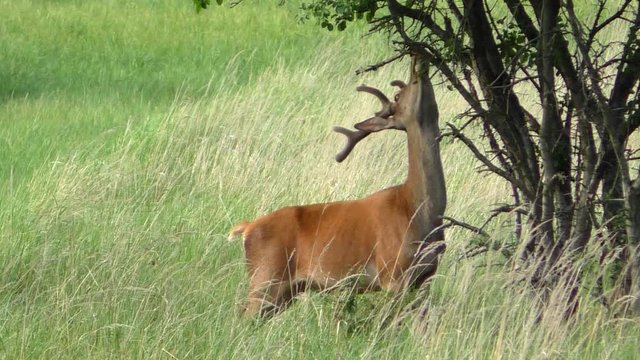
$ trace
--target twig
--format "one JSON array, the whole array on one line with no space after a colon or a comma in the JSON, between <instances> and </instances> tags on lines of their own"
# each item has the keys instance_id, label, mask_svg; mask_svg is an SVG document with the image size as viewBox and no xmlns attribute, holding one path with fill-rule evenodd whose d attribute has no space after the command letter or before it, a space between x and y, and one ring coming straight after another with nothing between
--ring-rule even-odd
<instances>
[{"instance_id":1,"label":"twig","mask_svg":"<svg viewBox=\"0 0 640 360\"><path fill-rule=\"evenodd\" d=\"M451 123L447 123L447 124L451 130L452 135L460 140L469 148L476 158L486 166L489 170L502 177L511 183L516 185L519 189L526 189L523 183L502 169L499 168L494 164L484 155L480 151L470 139L468 138L461 132Z\"/></svg>"},{"instance_id":2,"label":"twig","mask_svg":"<svg viewBox=\"0 0 640 360\"><path fill-rule=\"evenodd\" d=\"M604 2L600 5L587 39L588 48L590 48L591 44L595 38L595 36L612 22L620 18L623 18L623 14L627 9L631 2L631 0L625 0L625 1L616 12L606 19L599 24L597 24L605 4Z\"/></svg>"},{"instance_id":3,"label":"twig","mask_svg":"<svg viewBox=\"0 0 640 360\"><path fill-rule=\"evenodd\" d=\"M510 213L514 212L518 215L527 215L528 213L522 206L510 205L506 204L498 207L490 211L492 214L487 218L480 228L480 229L484 229L494 218L503 213Z\"/></svg>"},{"instance_id":4,"label":"twig","mask_svg":"<svg viewBox=\"0 0 640 360\"><path fill-rule=\"evenodd\" d=\"M459 258L459 260L466 259L480 255L485 253L489 251L488 247L484 245L478 247L470 249L471 250L466 251L464 255Z\"/></svg>"},{"instance_id":5,"label":"twig","mask_svg":"<svg viewBox=\"0 0 640 360\"><path fill-rule=\"evenodd\" d=\"M376 71L380 68L393 62L400 59L406 55L406 52L400 52L400 53L394 56L375 64L369 65L365 67L360 68L355 71L356 75L361 75L365 73L365 72Z\"/></svg>"},{"instance_id":6,"label":"twig","mask_svg":"<svg viewBox=\"0 0 640 360\"><path fill-rule=\"evenodd\" d=\"M477 227L463 222L447 216L446 216L441 217L449 222L449 224L445 224L447 228L448 227L455 225L469 230L479 235L481 235L487 238L491 236L486 232L480 228Z\"/></svg>"}]
</instances>

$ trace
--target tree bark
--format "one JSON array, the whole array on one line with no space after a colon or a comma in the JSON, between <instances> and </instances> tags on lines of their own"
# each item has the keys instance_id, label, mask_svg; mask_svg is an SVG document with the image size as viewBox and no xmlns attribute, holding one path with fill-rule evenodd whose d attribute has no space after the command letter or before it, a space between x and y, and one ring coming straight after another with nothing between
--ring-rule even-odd
<instances>
[{"instance_id":1,"label":"tree bark","mask_svg":"<svg viewBox=\"0 0 640 360\"><path fill-rule=\"evenodd\" d=\"M542 156L544 167L543 221L551 224L546 235L555 240L554 248L547 249L549 256L549 266L553 266L561 253L571 234L573 218L573 202L571 192L571 138L562 123L556 97L554 66L555 53L554 53L558 21L559 5L558 1L550 0L542 0L541 5L541 34L538 44L538 55L540 82L542 89L542 119L540 139ZM557 234L553 233L553 223L555 219L557 226Z\"/></svg>"}]
</instances>

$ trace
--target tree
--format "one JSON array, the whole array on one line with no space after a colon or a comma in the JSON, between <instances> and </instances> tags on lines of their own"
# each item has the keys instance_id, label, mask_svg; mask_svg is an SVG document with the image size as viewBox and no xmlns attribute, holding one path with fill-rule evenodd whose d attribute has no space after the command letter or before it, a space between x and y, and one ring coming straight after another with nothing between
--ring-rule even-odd
<instances>
[{"instance_id":1,"label":"tree","mask_svg":"<svg viewBox=\"0 0 640 360\"><path fill-rule=\"evenodd\" d=\"M322 28L343 30L349 22L362 19L370 24L372 32L386 32L395 46L395 53L388 59L367 69L374 70L407 54L417 54L432 63L449 87L456 90L469 106L461 126L448 124L447 134L462 141L487 170L506 180L512 187L513 203L495 210L512 214L516 225L515 236L521 245L515 260L530 271L527 278L530 284L548 294L548 289L562 286L568 315L577 307L576 289L584 275L581 265L588 248L600 248L598 281L611 283L609 300L636 298L625 305L640 313L640 168L631 166L639 151L638 144L629 144L629 137L640 127L640 42L638 38L640 0L598 0L587 16L579 16L573 0L486 0L379 1L375 0L308 0L300 6L305 14L317 18ZM603 43L600 35L614 28L626 31L619 42ZM521 100L522 94L536 94L538 105L527 108ZM194 0L198 9L207 7L209 0Z\"/></svg>"}]
</instances>

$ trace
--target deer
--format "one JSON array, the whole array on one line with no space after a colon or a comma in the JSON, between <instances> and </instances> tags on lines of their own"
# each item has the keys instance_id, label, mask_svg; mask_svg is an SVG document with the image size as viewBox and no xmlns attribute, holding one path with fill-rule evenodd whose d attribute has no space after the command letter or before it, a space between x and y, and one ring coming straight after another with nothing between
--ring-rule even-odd
<instances>
[{"instance_id":1,"label":"deer","mask_svg":"<svg viewBox=\"0 0 640 360\"><path fill-rule=\"evenodd\" d=\"M260 315L268 317L285 309L299 293L308 289L325 290L339 286L341 282L357 274L359 279L355 285L358 292L384 290L399 293L407 289L418 288L436 273L440 256L446 249L442 227L442 219L447 203L445 181L439 147L439 114L433 88L428 73L428 64L414 55L411 63L409 83L397 80L390 84L400 89L392 101L378 89L364 85L358 86L357 91L373 94L383 106L374 116L354 125L356 131L336 126L333 130L347 137L345 148L335 157L339 163L346 159L358 142L375 132L391 129L406 131L408 148L408 173L404 183L384 189L362 199L285 207L251 221L243 221L230 230L230 239L242 235L249 285L247 298L243 311L246 316Z\"/></svg>"}]
</instances>

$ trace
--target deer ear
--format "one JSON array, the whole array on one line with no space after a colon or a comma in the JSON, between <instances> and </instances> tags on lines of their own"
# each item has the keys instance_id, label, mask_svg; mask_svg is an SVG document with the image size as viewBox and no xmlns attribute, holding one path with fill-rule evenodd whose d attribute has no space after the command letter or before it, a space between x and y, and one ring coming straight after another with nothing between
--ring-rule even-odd
<instances>
[{"instance_id":1,"label":"deer ear","mask_svg":"<svg viewBox=\"0 0 640 360\"><path fill-rule=\"evenodd\" d=\"M375 116L359 123L355 124L354 127L359 130L369 132L375 132L396 127L394 121L387 119Z\"/></svg>"}]
</instances>

